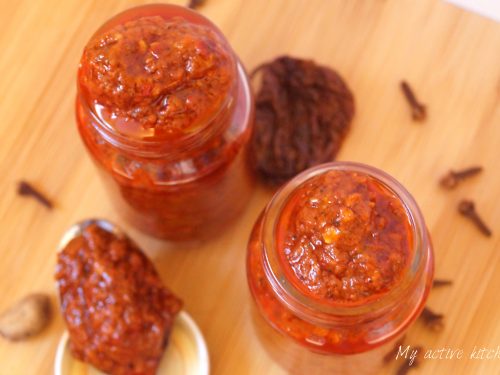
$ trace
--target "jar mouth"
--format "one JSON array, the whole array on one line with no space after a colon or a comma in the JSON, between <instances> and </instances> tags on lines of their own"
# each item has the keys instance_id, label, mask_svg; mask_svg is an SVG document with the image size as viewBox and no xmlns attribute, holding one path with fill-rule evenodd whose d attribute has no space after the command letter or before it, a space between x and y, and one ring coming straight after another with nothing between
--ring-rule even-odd
<instances>
[{"instance_id":1,"label":"jar mouth","mask_svg":"<svg viewBox=\"0 0 500 375\"><path fill-rule=\"evenodd\" d=\"M314 167L303 172L291 180L278 191L265 209L263 225L263 262L266 275L273 289L282 302L296 314L304 318L309 317L325 323L330 322L335 318L362 317L368 314L382 314L393 308L415 287L415 283L419 280L428 256L426 250L429 246L423 217L414 198L399 182L385 172L364 164L353 162L331 162ZM398 198L405 209L412 233L412 239L410 255L400 280L387 291L378 296L366 299L358 303L341 304L323 303L303 293L287 278L280 260L276 243L276 232L279 219L292 191L314 177L333 170L356 172L361 173L371 177L382 183L386 188Z\"/></svg>"},{"instance_id":2,"label":"jar mouth","mask_svg":"<svg viewBox=\"0 0 500 375\"><path fill-rule=\"evenodd\" d=\"M176 159L177 156L173 150L182 150L182 152L186 152L202 145L211 139L227 131L226 127L232 127L239 124L233 124L232 118L233 114L233 109L239 95L243 95L245 102L245 106L246 110L241 121L243 123L249 123L251 115L252 98L249 84L244 67L237 60L237 72L234 84L235 88L231 94L225 106L219 110L207 124L199 131L182 138L178 138L175 142L171 142L163 140L133 139L117 132L92 109L84 99L80 93L77 93L78 100L84 111L90 116L95 128L107 143L141 157L161 157L167 159ZM222 121L221 116L228 117L228 121ZM211 126L212 122L215 126Z\"/></svg>"},{"instance_id":3,"label":"jar mouth","mask_svg":"<svg viewBox=\"0 0 500 375\"><path fill-rule=\"evenodd\" d=\"M173 136L166 135L154 136L137 136L122 130L108 122L104 114L107 108L99 103L88 100L85 89L78 86L78 95L80 102L95 123L97 128L109 143L131 151L137 151L141 154L149 154L148 150L154 150L154 155L163 149L169 153L174 148L182 147L188 149L196 146L224 131L223 125L228 123L224 121L218 121L223 117L228 117L235 106L235 98L238 93L238 82L242 75L246 74L228 41L215 24L201 14L181 6L169 4L162 4L158 3L139 6L125 10L106 21L93 35L91 39L120 24L132 21L144 17L159 16L167 21L181 18L187 22L208 27L217 37L223 48L230 56L232 81L224 95L214 110L209 112L202 119L198 119L183 133L177 133ZM123 118L128 121L133 119Z\"/></svg>"}]
</instances>

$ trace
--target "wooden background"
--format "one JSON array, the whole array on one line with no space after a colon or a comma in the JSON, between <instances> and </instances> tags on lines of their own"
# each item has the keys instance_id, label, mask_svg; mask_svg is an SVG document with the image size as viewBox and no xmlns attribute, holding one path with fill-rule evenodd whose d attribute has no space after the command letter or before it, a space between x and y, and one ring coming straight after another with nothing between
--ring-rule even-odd
<instances>
[{"instance_id":1,"label":"wooden background","mask_svg":"<svg viewBox=\"0 0 500 375\"><path fill-rule=\"evenodd\" d=\"M454 286L433 291L428 305L446 315L446 329L440 333L431 333L418 323L411 329L408 342L431 348L463 348L466 356L474 346L496 348L500 343L500 203L500 24L437 0L209 0L200 11L219 25L249 69L280 54L309 57L338 69L350 85L358 103L352 130L338 159L361 161L380 167L397 178L413 193L422 208L435 245L437 277L454 279ZM249 294L246 285L244 263L246 243L252 224L271 194L258 187L246 212L226 233L214 241L194 247L174 245L150 239L124 224L109 204L105 192L77 134L74 117L75 74L82 48L94 30L114 13L144 2L132 0L0 0L0 311L31 291L43 291L55 296L53 276L56 246L62 233L75 221L90 217L105 217L123 225L153 258L165 282L185 300L186 309L199 324L207 340L214 375L283 374L257 343L249 317ZM10 343L0 338L0 375L51 374L56 346L64 327L58 312L49 329L39 336L22 343ZM418 374L500 374L500 360L464 360L425 360ZM484 165L484 173L449 193L438 188L437 178L449 169L475 164ZM467 197L476 200L479 211L495 232L492 238L486 238L455 211L458 200ZM407 79L430 110L427 123L413 123L399 88L400 79ZM56 200L56 208L50 212L32 200L16 196L16 182L22 178L31 181Z\"/></svg>"}]
</instances>

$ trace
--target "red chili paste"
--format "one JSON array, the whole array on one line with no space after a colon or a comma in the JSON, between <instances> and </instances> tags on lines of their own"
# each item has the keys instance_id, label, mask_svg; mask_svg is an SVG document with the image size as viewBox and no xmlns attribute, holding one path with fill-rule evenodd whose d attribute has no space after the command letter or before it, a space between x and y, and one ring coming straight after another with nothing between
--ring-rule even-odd
<instances>
[{"instance_id":1,"label":"red chili paste","mask_svg":"<svg viewBox=\"0 0 500 375\"><path fill-rule=\"evenodd\" d=\"M362 304L387 292L400 281L409 261L412 245L412 228L405 209L400 200L383 184L370 176L356 172L333 170L312 178L295 190L283 209L278 226L277 246L285 270L296 287L306 295L325 302L339 304Z\"/></svg>"},{"instance_id":2,"label":"red chili paste","mask_svg":"<svg viewBox=\"0 0 500 375\"><path fill-rule=\"evenodd\" d=\"M76 111L79 132L88 150L101 171L118 211L139 229L158 237L172 240L193 240L209 237L219 233L240 213L250 196L252 181L246 163L246 147L253 124L252 102L246 77L227 41L216 27L200 15L183 7L163 4L153 4L130 9L105 23L90 40L83 53L78 74L78 91Z\"/></svg>"},{"instance_id":3,"label":"red chili paste","mask_svg":"<svg viewBox=\"0 0 500 375\"><path fill-rule=\"evenodd\" d=\"M269 354L290 373L318 375L329 374L374 374L382 371L384 360L422 311L432 284L434 264L432 247L423 218L413 198L398 182L383 172L371 167L355 163L337 162L314 168L292 180L277 193L255 223L248 246L247 267L248 282L255 305L254 314L256 333Z\"/></svg>"},{"instance_id":4,"label":"red chili paste","mask_svg":"<svg viewBox=\"0 0 500 375\"><path fill-rule=\"evenodd\" d=\"M182 306L182 302L165 287L151 262L134 243L125 238L119 238L93 224L84 229L81 235L75 238L59 253L56 274L56 278L59 290L62 312L70 334L70 348L75 357L113 375L154 375L167 343L174 319Z\"/></svg>"},{"instance_id":5,"label":"red chili paste","mask_svg":"<svg viewBox=\"0 0 500 375\"><path fill-rule=\"evenodd\" d=\"M96 110L105 121L121 133L151 140L180 137L197 129L199 125L204 125L218 113L235 79L235 62L222 38L208 26L188 22L179 16L167 20L160 16L148 16L118 24L102 33L98 33L90 40L85 49L81 60L78 78L82 93L89 105L95 106Z\"/></svg>"}]
</instances>

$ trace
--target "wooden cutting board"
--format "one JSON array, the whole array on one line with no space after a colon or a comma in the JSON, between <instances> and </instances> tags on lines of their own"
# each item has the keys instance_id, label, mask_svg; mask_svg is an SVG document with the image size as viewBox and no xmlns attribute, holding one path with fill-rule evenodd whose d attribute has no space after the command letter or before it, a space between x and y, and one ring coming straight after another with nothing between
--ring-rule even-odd
<instances>
[{"instance_id":1,"label":"wooden cutting board","mask_svg":"<svg viewBox=\"0 0 500 375\"><path fill-rule=\"evenodd\" d=\"M500 374L500 359L476 360L467 358L474 347L496 348L500 343L500 203L500 24L437 0L209 0L200 11L221 27L248 69L284 53L311 58L335 68L344 76L355 94L357 107L353 128L338 158L369 163L391 173L411 191L422 208L435 245L437 277L454 279L454 286L433 291L428 305L447 316L444 332L432 334L419 323L410 330L408 342L435 349L444 348L465 349L463 360L426 360L416 374ZM56 246L63 231L76 221L90 217L105 217L123 225L154 260L165 282L184 299L187 310L199 324L208 342L214 375L283 374L258 344L249 317L249 295L246 284L244 262L247 238L255 219L272 194L259 187L242 217L217 240L189 247L153 240L124 224L111 207L94 168L77 134L74 117L75 73L82 48L94 30L114 13L144 2L131 0L43 0L0 1L0 70L0 311L31 291L43 291L55 296L53 276ZM0 339L0 375L51 374L56 345L64 327L59 313L44 334L25 342L13 343ZM440 190L436 180L449 169L482 164L484 173L451 192ZM471 198L493 230L493 237L485 238L455 210L460 198ZM414 123L398 86L401 78L409 81L429 110L428 122ZM33 182L56 201L56 209L49 211L32 200L16 196L16 183L23 178Z\"/></svg>"}]
</instances>

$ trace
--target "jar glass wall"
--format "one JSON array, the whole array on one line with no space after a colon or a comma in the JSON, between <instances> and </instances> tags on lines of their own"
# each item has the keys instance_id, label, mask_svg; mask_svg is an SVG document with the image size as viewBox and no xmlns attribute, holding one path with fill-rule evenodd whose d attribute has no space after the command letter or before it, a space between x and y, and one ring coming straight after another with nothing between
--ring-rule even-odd
<instances>
[{"instance_id":1,"label":"jar glass wall","mask_svg":"<svg viewBox=\"0 0 500 375\"><path fill-rule=\"evenodd\" d=\"M284 186L272 199L255 224L248 246L247 263L247 278L254 302L253 315L257 334L270 355L292 374L377 374L383 364L382 360L422 311L432 283L434 264L432 245L421 213L415 201L402 185L384 172L362 164L343 162L335 162L322 165L303 172ZM320 236L306 237L307 227L319 232ZM407 235L401 232L408 228Z\"/></svg>"},{"instance_id":2,"label":"jar glass wall","mask_svg":"<svg viewBox=\"0 0 500 375\"><path fill-rule=\"evenodd\" d=\"M253 104L247 76L240 62L219 30L203 16L184 7L155 4L130 9L116 16L103 25L90 40L84 52L79 70L76 109L77 124L82 139L98 168L112 200L122 215L138 228L156 237L174 240L190 240L210 237L219 233L242 211L251 194L253 182L247 163L247 145L253 124Z\"/></svg>"}]
</instances>

